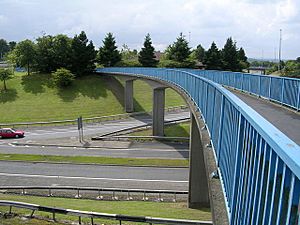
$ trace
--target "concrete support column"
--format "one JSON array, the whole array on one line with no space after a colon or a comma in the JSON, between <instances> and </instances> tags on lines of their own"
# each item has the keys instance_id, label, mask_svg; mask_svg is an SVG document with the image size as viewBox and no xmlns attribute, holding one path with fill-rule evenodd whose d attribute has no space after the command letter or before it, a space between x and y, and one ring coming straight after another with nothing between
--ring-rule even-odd
<instances>
[{"instance_id":1,"label":"concrete support column","mask_svg":"<svg viewBox=\"0 0 300 225\"><path fill-rule=\"evenodd\" d=\"M189 164L190 162L189 171L189 189L188 204L189 208L205 207L209 206L209 195L207 175L205 165L205 161L204 156L203 147L199 130L197 124L196 120L193 114L191 112L191 118L190 141L190 147Z\"/></svg>"},{"instance_id":2,"label":"concrete support column","mask_svg":"<svg viewBox=\"0 0 300 225\"><path fill-rule=\"evenodd\" d=\"M133 102L134 104L133 97L133 82L134 80L132 79L130 80L126 80L125 83L125 110L128 114L129 113L134 111L134 106Z\"/></svg>"},{"instance_id":3,"label":"concrete support column","mask_svg":"<svg viewBox=\"0 0 300 225\"><path fill-rule=\"evenodd\" d=\"M154 88L153 91L153 136L164 136L164 116L165 98L165 88L161 87L162 88Z\"/></svg>"}]
</instances>

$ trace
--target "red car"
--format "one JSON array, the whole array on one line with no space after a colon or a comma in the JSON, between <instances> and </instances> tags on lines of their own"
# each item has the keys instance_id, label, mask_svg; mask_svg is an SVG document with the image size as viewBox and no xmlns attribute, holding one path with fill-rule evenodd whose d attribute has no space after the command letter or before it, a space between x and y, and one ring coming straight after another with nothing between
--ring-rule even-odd
<instances>
[{"instance_id":1,"label":"red car","mask_svg":"<svg viewBox=\"0 0 300 225\"><path fill-rule=\"evenodd\" d=\"M0 128L0 138L19 138L24 137L24 133L25 135L24 131L12 129L13 128Z\"/></svg>"}]
</instances>

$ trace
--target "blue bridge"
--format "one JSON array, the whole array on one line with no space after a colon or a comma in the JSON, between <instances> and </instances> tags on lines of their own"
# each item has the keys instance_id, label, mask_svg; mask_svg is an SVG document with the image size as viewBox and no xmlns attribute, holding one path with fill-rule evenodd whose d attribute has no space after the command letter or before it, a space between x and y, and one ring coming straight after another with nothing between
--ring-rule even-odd
<instances>
[{"instance_id":1,"label":"blue bridge","mask_svg":"<svg viewBox=\"0 0 300 225\"><path fill-rule=\"evenodd\" d=\"M190 169L189 178L189 206L194 207L204 205L211 205L214 224L246 225L250 224L277 225L300 225L300 119L300 79L295 79L240 73L184 69L125 68L104 68L96 70L99 73L114 76L121 76L125 81L125 103L126 111L133 111L132 91L132 82L136 79L144 79L153 86L153 135L163 135L163 124L164 90L169 87L181 94L191 109Z\"/></svg>"}]
</instances>

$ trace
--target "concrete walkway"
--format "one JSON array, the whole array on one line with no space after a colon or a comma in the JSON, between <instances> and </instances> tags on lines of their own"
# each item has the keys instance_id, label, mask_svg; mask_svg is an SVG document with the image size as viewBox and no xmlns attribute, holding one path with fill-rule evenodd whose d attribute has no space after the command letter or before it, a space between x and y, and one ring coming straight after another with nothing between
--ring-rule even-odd
<instances>
[{"instance_id":1,"label":"concrete walkway","mask_svg":"<svg viewBox=\"0 0 300 225\"><path fill-rule=\"evenodd\" d=\"M230 89L231 92L233 93L250 106L262 116L292 140L300 146L300 113L279 104L271 102L265 99L259 98L257 96L251 95Z\"/></svg>"}]
</instances>

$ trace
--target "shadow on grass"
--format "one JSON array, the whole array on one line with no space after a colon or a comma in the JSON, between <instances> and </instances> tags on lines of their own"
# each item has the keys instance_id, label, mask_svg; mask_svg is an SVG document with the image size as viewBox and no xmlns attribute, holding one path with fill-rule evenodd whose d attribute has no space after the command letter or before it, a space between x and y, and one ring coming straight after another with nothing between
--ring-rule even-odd
<instances>
[{"instance_id":1,"label":"shadow on grass","mask_svg":"<svg viewBox=\"0 0 300 225\"><path fill-rule=\"evenodd\" d=\"M18 97L16 89L8 89L5 91L6 90L1 90L0 93L0 103L12 102L16 100Z\"/></svg>"},{"instance_id":2,"label":"shadow on grass","mask_svg":"<svg viewBox=\"0 0 300 225\"><path fill-rule=\"evenodd\" d=\"M34 73L30 75L26 75L22 76L22 79L21 83L23 86L25 92L35 94L44 93L45 91L45 86L49 87L53 87L53 85L50 74L46 74Z\"/></svg>"},{"instance_id":3,"label":"shadow on grass","mask_svg":"<svg viewBox=\"0 0 300 225\"><path fill-rule=\"evenodd\" d=\"M75 80L71 86L63 88L58 88L58 96L65 102L71 102L77 97L80 95L91 98L92 99L98 99L102 97L107 97L107 93L103 79L104 78L93 76L94 75L90 75L84 77L78 78Z\"/></svg>"},{"instance_id":4,"label":"shadow on grass","mask_svg":"<svg viewBox=\"0 0 300 225\"><path fill-rule=\"evenodd\" d=\"M111 91L122 106L125 107L125 98L124 94L125 92L124 87L120 81L114 77L110 76L107 76L103 79L105 79L105 81L107 89ZM137 112L145 111L145 110L134 98L134 111Z\"/></svg>"}]
</instances>

